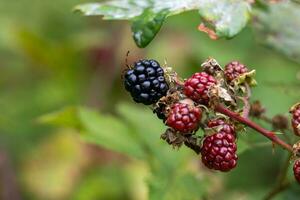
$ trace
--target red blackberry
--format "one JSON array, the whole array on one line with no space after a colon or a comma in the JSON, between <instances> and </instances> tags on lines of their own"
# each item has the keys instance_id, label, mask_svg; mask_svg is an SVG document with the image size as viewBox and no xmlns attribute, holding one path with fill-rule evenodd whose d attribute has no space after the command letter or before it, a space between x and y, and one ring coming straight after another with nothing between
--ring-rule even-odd
<instances>
[{"instance_id":1,"label":"red blackberry","mask_svg":"<svg viewBox=\"0 0 300 200\"><path fill-rule=\"evenodd\" d=\"M208 127L212 127L221 125L222 127L218 132L210 136L208 136L204 139L203 144L201 149L202 161L205 166L211 169L217 170L225 172L229 171L234 168L237 164L237 160L238 158L236 153L237 147L235 141L235 133L233 125L228 124L221 120L216 120L208 122Z\"/></svg>"},{"instance_id":2,"label":"red blackberry","mask_svg":"<svg viewBox=\"0 0 300 200\"><path fill-rule=\"evenodd\" d=\"M236 136L235 130L234 126L224 121L224 119L218 118L219 119L214 119L207 122L207 126L210 128L216 127L217 126L221 126L221 131L222 131L228 134L232 134L232 135Z\"/></svg>"},{"instance_id":3,"label":"red blackberry","mask_svg":"<svg viewBox=\"0 0 300 200\"><path fill-rule=\"evenodd\" d=\"M166 95L169 88L168 84L164 77L164 70L160 66L158 62L154 60L140 60L134 64L133 68L128 70L125 74L125 78L124 82L125 88L131 95L135 102L144 104L149 105L157 102L161 97Z\"/></svg>"},{"instance_id":4,"label":"red blackberry","mask_svg":"<svg viewBox=\"0 0 300 200\"><path fill-rule=\"evenodd\" d=\"M218 126L226 124L225 123L224 119L218 118L219 119L214 119L207 122L207 126L210 128L212 128Z\"/></svg>"},{"instance_id":5,"label":"red blackberry","mask_svg":"<svg viewBox=\"0 0 300 200\"><path fill-rule=\"evenodd\" d=\"M294 176L298 183L300 183L300 160L296 160L293 167Z\"/></svg>"},{"instance_id":6,"label":"red blackberry","mask_svg":"<svg viewBox=\"0 0 300 200\"><path fill-rule=\"evenodd\" d=\"M199 126L199 123L202 117L202 113L201 109L187 104L179 103L177 103L173 105L166 121L166 124L173 129L182 133L191 133L197 130Z\"/></svg>"},{"instance_id":7,"label":"red blackberry","mask_svg":"<svg viewBox=\"0 0 300 200\"><path fill-rule=\"evenodd\" d=\"M224 70L225 76L228 82L230 82L235 79L239 76L247 72L248 72L248 68L244 65L241 63L237 61L233 61L229 63L225 66L225 72Z\"/></svg>"},{"instance_id":8,"label":"red blackberry","mask_svg":"<svg viewBox=\"0 0 300 200\"><path fill-rule=\"evenodd\" d=\"M296 105L294 109L291 111L292 115L292 120L291 120L294 131L295 134L299 136L300 136L300 104Z\"/></svg>"},{"instance_id":9,"label":"red blackberry","mask_svg":"<svg viewBox=\"0 0 300 200\"><path fill-rule=\"evenodd\" d=\"M208 91L211 86L217 83L214 77L210 75L205 72L199 72L201 73L196 73L191 77L185 81L184 88L184 92L186 96L199 103L204 104L208 104L209 100Z\"/></svg>"}]
</instances>

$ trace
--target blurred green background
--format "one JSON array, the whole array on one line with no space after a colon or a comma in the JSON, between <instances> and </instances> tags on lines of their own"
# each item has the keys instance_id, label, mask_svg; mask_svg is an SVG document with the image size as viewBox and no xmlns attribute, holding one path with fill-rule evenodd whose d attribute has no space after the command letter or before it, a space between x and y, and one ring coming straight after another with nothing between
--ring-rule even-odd
<instances>
[{"instance_id":1,"label":"blurred green background","mask_svg":"<svg viewBox=\"0 0 300 200\"><path fill-rule=\"evenodd\" d=\"M129 63L141 58L153 58L172 67L184 78L201 69L200 64L211 55L223 65L232 60L239 60L251 68L257 70L257 80L259 84L253 91L252 101L258 99L267 107L269 117L281 113L288 115L288 108L300 99L300 66L271 49L265 48L256 41L253 30L248 27L232 40L211 41L205 34L198 31L199 17L196 13L192 12L168 18L162 29L152 43L145 49L138 49L131 38L130 25L126 22L115 22L103 21L98 17L83 17L72 12L72 6L88 1L80 0L54 0L50 1L32 0L20 0L14 1L0 0L0 199L9 200L27 199L38 200L106 200L181 199L262 199L274 186L277 176L286 156L285 152L277 149L273 152L271 144L262 146L243 145L237 169L225 174L210 172L201 166L199 157L185 148L174 150L159 138L165 127L148 111L139 105L133 104L128 94L124 92L120 75L124 69L126 54L129 49ZM290 168L291 186L274 199L299 199L300 186L294 183ZM263 142L268 141L251 131L247 131L247 140ZM38 123L40 117L63 109L62 114L46 115L42 120L51 121L55 126ZM145 152L139 152L141 145L136 141L142 141L147 147ZM78 132L94 133L82 138ZM130 140L121 134L130 134Z\"/></svg>"}]
</instances>

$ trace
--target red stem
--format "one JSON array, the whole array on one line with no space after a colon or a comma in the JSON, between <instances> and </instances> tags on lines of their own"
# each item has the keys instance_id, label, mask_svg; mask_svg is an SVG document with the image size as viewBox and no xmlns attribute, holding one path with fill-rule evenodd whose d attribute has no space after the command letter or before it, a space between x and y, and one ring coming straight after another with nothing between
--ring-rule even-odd
<instances>
[{"instance_id":1,"label":"red stem","mask_svg":"<svg viewBox=\"0 0 300 200\"><path fill-rule=\"evenodd\" d=\"M225 115L237 121L242 123L255 130L263 135L268 138L275 143L281 146L285 149L291 152L293 152L293 150L292 146L288 144L279 138L271 131L269 131L263 128L257 124L248 119L241 116L240 115L240 114L234 112L226 108L219 104L215 107L215 111L216 111Z\"/></svg>"}]
</instances>

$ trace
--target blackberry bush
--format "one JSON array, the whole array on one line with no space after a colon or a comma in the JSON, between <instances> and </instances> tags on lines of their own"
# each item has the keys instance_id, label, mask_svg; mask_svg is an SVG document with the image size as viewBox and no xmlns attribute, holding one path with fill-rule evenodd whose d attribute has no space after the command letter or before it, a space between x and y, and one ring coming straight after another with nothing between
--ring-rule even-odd
<instances>
[{"instance_id":1,"label":"blackberry bush","mask_svg":"<svg viewBox=\"0 0 300 200\"><path fill-rule=\"evenodd\" d=\"M295 180L299 181L300 177L300 142L292 146L277 136L276 132L270 131L251 121L250 117L261 119L267 121L277 131L285 131L289 129L288 119L283 115L279 114L269 119L265 115L266 110L259 101L255 101L252 105L250 104L251 88L256 82L254 79L255 70L250 71L246 66L237 61L233 61L226 65L224 69L218 64L216 60L209 58L202 66L204 71L197 72L184 81L179 75L170 68L166 69L166 74L156 61L152 60L142 60L135 63L133 68L128 70L125 75L125 88L129 91L136 102L148 105L153 104L151 108L158 118L163 120L164 124L169 127L160 137L174 147L178 148L184 145L192 150L197 154L200 154L202 162L207 168L223 172L227 172L233 169L237 166L238 157L237 152L238 147L237 142L239 138L238 131L244 131L246 126L251 128L269 139L275 144L290 152L296 160L294 167ZM291 121L295 134L299 136L300 112L300 104L297 104L290 109L292 116ZM167 84L164 74L169 80Z\"/></svg>"}]
</instances>

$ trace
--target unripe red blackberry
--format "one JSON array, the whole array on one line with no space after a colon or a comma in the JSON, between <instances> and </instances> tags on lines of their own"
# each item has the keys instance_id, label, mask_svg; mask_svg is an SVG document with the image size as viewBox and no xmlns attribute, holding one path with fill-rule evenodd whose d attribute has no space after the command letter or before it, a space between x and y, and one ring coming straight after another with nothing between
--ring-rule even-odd
<instances>
[{"instance_id":1,"label":"unripe red blackberry","mask_svg":"<svg viewBox=\"0 0 300 200\"><path fill-rule=\"evenodd\" d=\"M207 122L207 126L210 128L217 127L215 126L220 126L221 128L220 130L228 134L233 134L235 137L236 135L234 126L224 121L224 119L218 118L219 119L214 119Z\"/></svg>"},{"instance_id":2,"label":"unripe red blackberry","mask_svg":"<svg viewBox=\"0 0 300 200\"><path fill-rule=\"evenodd\" d=\"M300 160L296 160L293 167L294 176L298 183L300 183Z\"/></svg>"},{"instance_id":3,"label":"unripe red blackberry","mask_svg":"<svg viewBox=\"0 0 300 200\"><path fill-rule=\"evenodd\" d=\"M226 123L222 120L216 120L208 122L208 126L212 128L212 127L217 126L221 126L220 130L212 135L205 137L201 150L202 160L203 164L208 168L225 172L229 171L235 167L236 167L238 158L236 152L237 148L235 140L236 140L235 135L234 127L230 124Z\"/></svg>"},{"instance_id":4,"label":"unripe red blackberry","mask_svg":"<svg viewBox=\"0 0 300 200\"><path fill-rule=\"evenodd\" d=\"M181 103L177 103L172 106L169 114L166 121L166 124L173 129L182 133L191 133L197 130L202 117L202 113L201 109L187 104Z\"/></svg>"},{"instance_id":5,"label":"unripe red blackberry","mask_svg":"<svg viewBox=\"0 0 300 200\"><path fill-rule=\"evenodd\" d=\"M208 104L209 100L208 91L211 86L216 84L216 81L214 77L210 75L205 72L199 72L201 73L196 73L191 77L185 81L184 88L184 94L191 99L198 103L204 104Z\"/></svg>"},{"instance_id":6,"label":"unripe red blackberry","mask_svg":"<svg viewBox=\"0 0 300 200\"><path fill-rule=\"evenodd\" d=\"M291 120L294 131L295 134L299 136L300 136L300 104L296 105L293 109L292 111L291 109L292 119L293 120Z\"/></svg>"},{"instance_id":7,"label":"unripe red blackberry","mask_svg":"<svg viewBox=\"0 0 300 200\"><path fill-rule=\"evenodd\" d=\"M140 60L134 64L133 68L126 71L124 76L125 78L124 82L125 88L131 95L134 101L138 103L142 103L148 105L155 103L162 97L166 95L169 88L168 84L164 77L164 70L160 66L158 62L154 60Z\"/></svg>"},{"instance_id":8,"label":"unripe red blackberry","mask_svg":"<svg viewBox=\"0 0 300 200\"><path fill-rule=\"evenodd\" d=\"M244 65L241 63L237 61L233 61L229 63L225 66L224 74L225 73L226 80L229 82L230 82L238 77L243 74L247 72L248 72L248 68Z\"/></svg>"}]
</instances>

